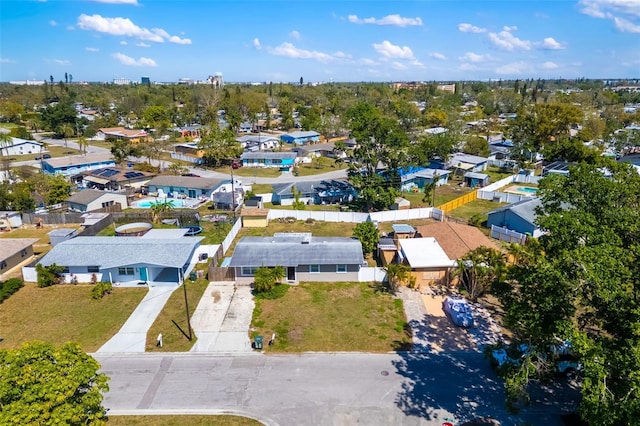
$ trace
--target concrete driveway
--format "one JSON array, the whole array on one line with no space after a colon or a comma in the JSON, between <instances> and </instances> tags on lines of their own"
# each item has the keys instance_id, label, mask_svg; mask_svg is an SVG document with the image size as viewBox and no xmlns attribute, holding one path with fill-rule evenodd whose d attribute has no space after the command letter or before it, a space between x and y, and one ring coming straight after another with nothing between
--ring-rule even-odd
<instances>
[{"instance_id":1,"label":"concrete driveway","mask_svg":"<svg viewBox=\"0 0 640 426\"><path fill-rule=\"evenodd\" d=\"M119 331L96 352L101 353L120 353L145 352L147 332L173 292L179 287L177 285L166 285L154 287L150 287L147 294L140 303Z\"/></svg>"},{"instance_id":2,"label":"concrete driveway","mask_svg":"<svg viewBox=\"0 0 640 426\"><path fill-rule=\"evenodd\" d=\"M252 351L250 339L248 334L253 311L255 305L249 284L240 284L233 282L211 282L205 292L192 316L191 325L198 339L192 348L190 352L247 353Z\"/></svg>"}]
</instances>

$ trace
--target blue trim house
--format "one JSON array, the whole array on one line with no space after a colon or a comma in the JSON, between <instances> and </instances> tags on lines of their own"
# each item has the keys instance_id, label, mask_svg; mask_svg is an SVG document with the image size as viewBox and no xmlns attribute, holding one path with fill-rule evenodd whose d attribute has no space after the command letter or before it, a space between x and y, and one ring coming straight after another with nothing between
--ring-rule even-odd
<instances>
[{"instance_id":1,"label":"blue trim house","mask_svg":"<svg viewBox=\"0 0 640 426\"><path fill-rule=\"evenodd\" d=\"M490 229L493 225L506 228L511 230L530 235L536 238L540 236L544 233L535 223L537 215L536 210L542 203L539 198L533 198L524 200L493 210L488 213L487 225Z\"/></svg>"},{"instance_id":2,"label":"blue trim house","mask_svg":"<svg viewBox=\"0 0 640 426\"><path fill-rule=\"evenodd\" d=\"M420 167L412 167L400 170L401 182L401 191L405 192L424 188L424 186L431 183L436 179L436 186L447 184L450 171L442 169L435 169Z\"/></svg>"},{"instance_id":3,"label":"blue trim house","mask_svg":"<svg viewBox=\"0 0 640 426\"><path fill-rule=\"evenodd\" d=\"M286 152L245 152L241 156L242 163L244 167L280 167L278 168L289 170L295 166L297 157L296 153Z\"/></svg>"},{"instance_id":4,"label":"blue trim house","mask_svg":"<svg viewBox=\"0 0 640 426\"><path fill-rule=\"evenodd\" d=\"M297 131L286 134L280 136L280 140L284 143L299 145L318 142L320 141L320 134L315 131Z\"/></svg>"},{"instance_id":5,"label":"blue trim house","mask_svg":"<svg viewBox=\"0 0 640 426\"><path fill-rule=\"evenodd\" d=\"M299 196L299 201L308 204L324 204L347 203L353 201L357 196L357 192L351 184L345 181L337 180L324 180L322 181L302 181L277 184L273 184L272 203L286 206L292 205L295 200L292 190L294 187Z\"/></svg>"},{"instance_id":6,"label":"blue trim house","mask_svg":"<svg viewBox=\"0 0 640 426\"><path fill-rule=\"evenodd\" d=\"M462 153L454 153L445 165L442 160L438 159L431 160L430 165L431 168L449 169L456 169L473 172L481 172L487 169L488 163L488 158Z\"/></svg>"},{"instance_id":7,"label":"blue trim house","mask_svg":"<svg viewBox=\"0 0 640 426\"><path fill-rule=\"evenodd\" d=\"M110 152L108 153L99 153L46 159L41 162L43 172L47 174L60 174L68 177L83 173L82 172L115 166L115 162Z\"/></svg>"},{"instance_id":8,"label":"blue trim house","mask_svg":"<svg viewBox=\"0 0 640 426\"><path fill-rule=\"evenodd\" d=\"M486 174L474 172L466 172L463 176L466 186L473 188L478 188L483 187L488 185L490 181L490 176Z\"/></svg>"}]
</instances>

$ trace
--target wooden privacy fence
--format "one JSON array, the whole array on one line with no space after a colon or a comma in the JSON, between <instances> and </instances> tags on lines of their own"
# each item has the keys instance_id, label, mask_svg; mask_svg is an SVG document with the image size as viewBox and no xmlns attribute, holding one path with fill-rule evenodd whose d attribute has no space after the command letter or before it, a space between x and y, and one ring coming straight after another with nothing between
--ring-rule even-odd
<instances>
[{"instance_id":1,"label":"wooden privacy fence","mask_svg":"<svg viewBox=\"0 0 640 426\"><path fill-rule=\"evenodd\" d=\"M212 282L213 281L235 281L235 268L231 267L215 267L213 262L209 263L208 276L208 281Z\"/></svg>"},{"instance_id":2,"label":"wooden privacy fence","mask_svg":"<svg viewBox=\"0 0 640 426\"><path fill-rule=\"evenodd\" d=\"M457 198L437 207L440 210L445 213L449 212L466 204L477 199L478 190L474 190L462 196Z\"/></svg>"}]
</instances>

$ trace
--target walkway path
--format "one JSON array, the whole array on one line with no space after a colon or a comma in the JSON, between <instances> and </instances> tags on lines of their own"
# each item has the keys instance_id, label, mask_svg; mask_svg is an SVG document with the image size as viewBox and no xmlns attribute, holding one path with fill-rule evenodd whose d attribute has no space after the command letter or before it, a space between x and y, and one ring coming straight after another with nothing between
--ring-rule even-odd
<instances>
[{"instance_id":1,"label":"walkway path","mask_svg":"<svg viewBox=\"0 0 640 426\"><path fill-rule=\"evenodd\" d=\"M171 295L179 286L166 286L150 287L149 291L119 331L96 352L100 353L118 353L145 352L146 340L147 332L164 306Z\"/></svg>"},{"instance_id":2,"label":"walkway path","mask_svg":"<svg viewBox=\"0 0 640 426\"><path fill-rule=\"evenodd\" d=\"M205 291L192 317L191 325L198 339L190 352L207 352L226 353L251 352L252 350L248 334L253 310L255 305L251 293L250 284L237 284L233 282L211 282Z\"/></svg>"}]
</instances>

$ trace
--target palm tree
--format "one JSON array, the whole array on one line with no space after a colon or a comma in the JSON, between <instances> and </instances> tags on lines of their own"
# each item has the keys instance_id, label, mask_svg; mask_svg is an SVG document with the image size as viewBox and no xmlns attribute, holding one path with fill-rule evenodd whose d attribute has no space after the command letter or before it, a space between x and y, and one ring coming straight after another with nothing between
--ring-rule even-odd
<instances>
[{"instance_id":1,"label":"palm tree","mask_svg":"<svg viewBox=\"0 0 640 426\"><path fill-rule=\"evenodd\" d=\"M12 138L10 135L10 133L0 132L0 155L4 155L4 149L12 144Z\"/></svg>"},{"instance_id":2,"label":"palm tree","mask_svg":"<svg viewBox=\"0 0 640 426\"><path fill-rule=\"evenodd\" d=\"M165 198L160 201L157 201L151 205L151 210L154 223L157 223L162 215L174 209L174 205L170 199Z\"/></svg>"},{"instance_id":3,"label":"palm tree","mask_svg":"<svg viewBox=\"0 0 640 426\"><path fill-rule=\"evenodd\" d=\"M87 152L88 142L85 136L80 136L77 142L80 149L85 156Z\"/></svg>"},{"instance_id":4,"label":"palm tree","mask_svg":"<svg viewBox=\"0 0 640 426\"><path fill-rule=\"evenodd\" d=\"M65 148L68 147L67 142L67 140L69 137L74 135L75 129L70 123L63 123L58 127L58 131L63 137L65 141Z\"/></svg>"}]
</instances>

